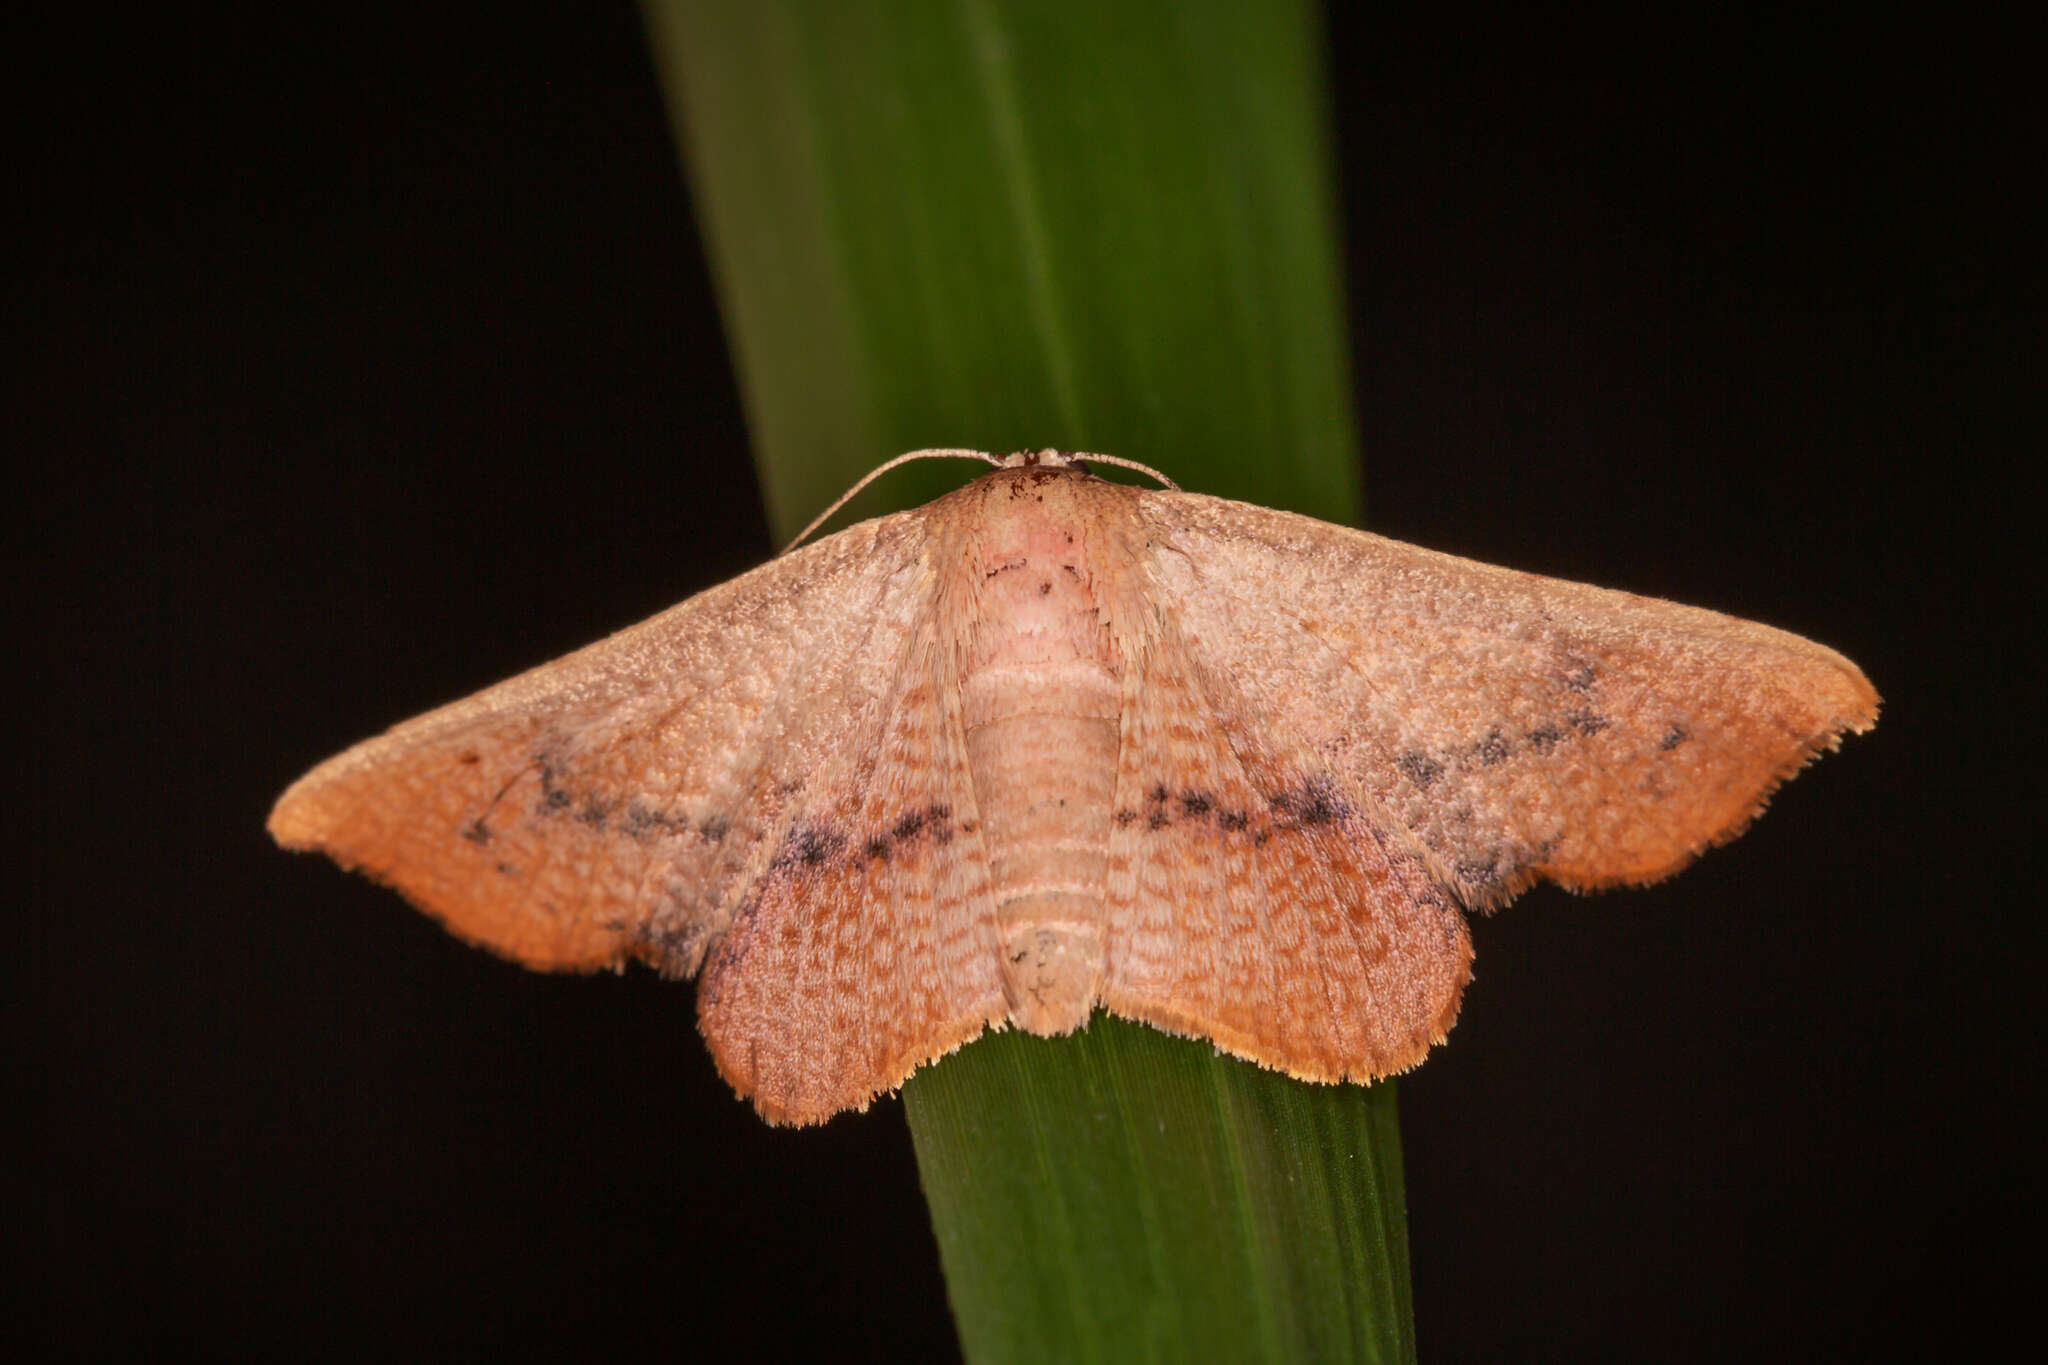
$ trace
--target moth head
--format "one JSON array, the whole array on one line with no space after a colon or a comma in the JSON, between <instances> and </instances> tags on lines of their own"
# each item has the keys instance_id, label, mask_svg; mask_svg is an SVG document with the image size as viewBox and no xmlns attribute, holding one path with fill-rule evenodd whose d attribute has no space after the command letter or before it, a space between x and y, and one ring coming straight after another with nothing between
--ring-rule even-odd
<instances>
[{"instance_id":1,"label":"moth head","mask_svg":"<svg viewBox=\"0 0 2048 1365\"><path fill-rule=\"evenodd\" d=\"M1083 456L1079 453L1048 449L1018 451L1001 457L997 467L1005 469L1030 468L1075 469L1087 471Z\"/></svg>"},{"instance_id":2,"label":"moth head","mask_svg":"<svg viewBox=\"0 0 2048 1365\"><path fill-rule=\"evenodd\" d=\"M906 452L876 467L852 486L806 526L780 553L786 554L802 544L811 534L872 481L894 468L912 460L961 458L984 461L998 469L1040 468L1047 469L1071 469L1083 474L1088 473L1086 461L1110 464L1136 471L1156 480L1167 489L1179 491L1178 485L1158 471L1140 463L1116 456L1045 449L1020 451L1001 456L961 448L933 448Z\"/></svg>"}]
</instances>

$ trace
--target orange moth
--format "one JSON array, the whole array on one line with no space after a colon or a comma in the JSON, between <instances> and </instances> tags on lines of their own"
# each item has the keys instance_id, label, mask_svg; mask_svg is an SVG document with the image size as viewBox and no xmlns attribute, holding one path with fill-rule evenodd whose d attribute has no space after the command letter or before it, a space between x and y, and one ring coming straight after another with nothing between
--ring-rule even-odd
<instances>
[{"instance_id":1,"label":"orange moth","mask_svg":"<svg viewBox=\"0 0 2048 1365\"><path fill-rule=\"evenodd\" d=\"M1781 781L1876 718L1878 695L1847 658L1797 635L1698 609L1462 560L1292 514L1185 492L1102 482L1074 455L1045 451L985 458L995 470L927 506L865 522L792 552L596 644L394 728L314 768L279 799L268 828L285 847L317 850L396 889L455 933L539 970L589 970L639 960L675 977L699 976L699 1021L723 1075L771 1121L807 1124L861 1106L993 1025L1053 1036L1082 1027L1098 1006L1312 1081L1368 1081L1414 1066L1452 1027L1473 958L1465 912L1497 907L1540 878L1579 890L1659 880L1742 830Z\"/></svg>"}]
</instances>

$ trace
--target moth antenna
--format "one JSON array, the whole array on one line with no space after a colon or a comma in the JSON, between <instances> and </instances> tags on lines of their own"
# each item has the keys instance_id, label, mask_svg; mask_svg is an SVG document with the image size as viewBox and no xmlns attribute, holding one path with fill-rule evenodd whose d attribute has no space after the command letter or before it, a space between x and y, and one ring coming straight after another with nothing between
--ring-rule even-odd
<instances>
[{"instance_id":1,"label":"moth antenna","mask_svg":"<svg viewBox=\"0 0 2048 1365\"><path fill-rule=\"evenodd\" d=\"M1000 467L1001 463L998 458L985 452L954 448L934 448L911 451L897 456L870 470L795 536L779 553L786 554L798 547L815 531L870 483L887 472L907 462L920 459L960 458L975 459Z\"/></svg>"},{"instance_id":2,"label":"moth antenna","mask_svg":"<svg viewBox=\"0 0 2048 1365\"><path fill-rule=\"evenodd\" d=\"M1159 471L1147 465L1119 456L1095 453L1078 454L1077 458L1089 463L1104 463L1138 472L1154 479L1168 490L1178 492L1182 491L1177 483Z\"/></svg>"}]
</instances>

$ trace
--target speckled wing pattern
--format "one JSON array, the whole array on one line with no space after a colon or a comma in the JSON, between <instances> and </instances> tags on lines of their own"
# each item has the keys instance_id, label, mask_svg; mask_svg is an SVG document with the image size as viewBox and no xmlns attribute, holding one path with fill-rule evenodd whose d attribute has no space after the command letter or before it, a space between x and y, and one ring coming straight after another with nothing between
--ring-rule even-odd
<instances>
[{"instance_id":1,"label":"speckled wing pattern","mask_svg":"<svg viewBox=\"0 0 2048 1365\"><path fill-rule=\"evenodd\" d=\"M1113 1012L1211 1039L1226 1050L1307 1078L1369 1080L1414 1066L1453 1024L1473 956L1461 908L1492 909L1540 877L1577 889L1656 880L1741 831L1775 787L1818 752L1873 724L1878 698L1851 662L1802 637L1706 611L1457 559L1289 513L1173 491L1133 494L1147 549L1115 617L1148 623L1126 690L1123 750L1106 894L1112 936L1102 1002Z\"/></svg>"},{"instance_id":2,"label":"speckled wing pattern","mask_svg":"<svg viewBox=\"0 0 2048 1365\"><path fill-rule=\"evenodd\" d=\"M973 817L956 735L925 712L938 694L933 589L917 512L864 523L697 596L635 627L360 744L306 774L277 802L269 829L285 847L315 849L398 890L458 935L541 970L588 970L640 959L675 977L706 970L699 1015L721 1068L772 1117L816 1118L865 1101L1004 1014L986 911L972 905L986 862L974 840L951 841L956 820ZM872 827L864 859L849 859L842 830L852 816Z\"/></svg>"}]
</instances>

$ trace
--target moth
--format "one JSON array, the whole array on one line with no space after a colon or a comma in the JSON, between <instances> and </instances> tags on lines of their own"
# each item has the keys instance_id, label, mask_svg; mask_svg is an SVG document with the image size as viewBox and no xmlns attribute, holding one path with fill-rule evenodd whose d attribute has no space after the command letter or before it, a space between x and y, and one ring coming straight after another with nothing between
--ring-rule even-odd
<instances>
[{"instance_id":1,"label":"moth","mask_svg":"<svg viewBox=\"0 0 2048 1365\"><path fill-rule=\"evenodd\" d=\"M396 889L459 936L537 969L583 971L641 961L672 977L699 976L698 1021L723 1076L771 1122L815 1123L897 1088L914 1070L994 1027L1058 1036L1084 1026L1097 1006L1307 1080L1367 1082L1412 1067L1452 1028L1473 957L1466 912L1496 909L1539 878L1579 891L1656 881L1742 831L1780 782L1875 719L1879 697L1852 662L1802 637L1713 612L1462 560L1279 510L1094 478L1079 455L1042 450L986 459L994 470L924 507L867 521L794 551L605 640L392 729L321 764L283 793L268 828L285 848L317 850Z\"/></svg>"}]
</instances>

